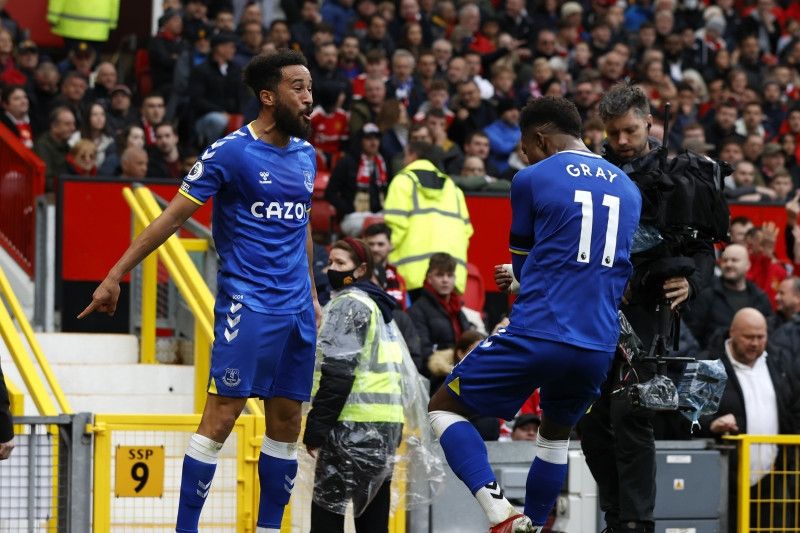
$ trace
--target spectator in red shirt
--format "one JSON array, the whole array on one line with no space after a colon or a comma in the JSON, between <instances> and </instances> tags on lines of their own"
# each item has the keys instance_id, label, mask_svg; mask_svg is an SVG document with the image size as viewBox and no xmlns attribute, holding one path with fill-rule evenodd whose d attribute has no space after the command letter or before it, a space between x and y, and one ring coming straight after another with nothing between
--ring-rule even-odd
<instances>
[{"instance_id":1,"label":"spectator in red shirt","mask_svg":"<svg viewBox=\"0 0 800 533\"><path fill-rule=\"evenodd\" d=\"M310 119L312 129L311 142L328 167L333 168L349 138L349 114L341 108L344 98L344 94L337 91L333 86L327 85L315 91L315 98L318 104L312 111Z\"/></svg>"},{"instance_id":2,"label":"spectator in red shirt","mask_svg":"<svg viewBox=\"0 0 800 533\"><path fill-rule=\"evenodd\" d=\"M768 222L761 227L755 227L749 230L745 239L749 254L750 266L746 278L754 283L766 293L774 310L776 306L775 297L779 285L787 276L786 268L776 259L774 251L776 242L780 232L779 228L772 222Z\"/></svg>"},{"instance_id":3,"label":"spectator in red shirt","mask_svg":"<svg viewBox=\"0 0 800 533\"><path fill-rule=\"evenodd\" d=\"M31 127L29 113L30 103L24 88L20 85L12 85L4 89L0 101L2 104L2 114L0 114L0 122L10 129L28 149L33 149L33 133Z\"/></svg>"}]
</instances>

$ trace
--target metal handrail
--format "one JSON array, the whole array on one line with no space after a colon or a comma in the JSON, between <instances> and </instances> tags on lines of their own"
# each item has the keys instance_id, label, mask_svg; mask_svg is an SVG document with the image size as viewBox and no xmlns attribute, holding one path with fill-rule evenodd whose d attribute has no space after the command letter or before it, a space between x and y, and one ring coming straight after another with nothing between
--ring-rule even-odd
<instances>
[{"instance_id":1,"label":"metal handrail","mask_svg":"<svg viewBox=\"0 0 800 533\"><path fill-rule=\"evenodd\" d=\"M8 348L41 414L46 415L53 415L59 413L50 396L47 389L38 374L17 330L13 325L12 314L23 333L38 365L62 413L73 413L70 405L50 367L49 363L40 346L19 302L11 288L10 284L2 268L0 268L0 292L11 311L10 314L5 305L0 304L0 332Z\"/></svg>"}]
</instances>

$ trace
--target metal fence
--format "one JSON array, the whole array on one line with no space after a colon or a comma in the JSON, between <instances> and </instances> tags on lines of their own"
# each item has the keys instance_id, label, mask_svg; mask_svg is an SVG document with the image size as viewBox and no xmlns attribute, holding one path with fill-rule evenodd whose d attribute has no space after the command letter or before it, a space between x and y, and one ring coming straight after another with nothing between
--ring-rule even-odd
<instances>
[{"instance_id":1,"label":"metal fence","mask_svg":"<svg viewBox=\"0 0 800 533\"><path fill-rule=\"evenodd\" d=\"M738 466L737 471L737 502L736 521L738 533L757 532L777 532L800 531L800 435L740 435L728 438L737 443Z\"/></svg>"},{"instance_id":2,"label":"metal fence","mask_svg":"<svg viewBox=\"0 0 800 533\"><path fill-rule=\"evenodd\" d=\"M34 277L35 231L35 199L44 193L45 165L34 153L23 145L8 128L0 124L0 244L28 275Z\"/></svg>"},{"instance_id":3,"label":"metal fence","mask_svg":"<svg viewBox=\"0 0 800 533\"><path fill-rule=\"evenodd\" d=\"M60 533L90 531L91 455L91 438L84 432L91 417L87 412L75 415L62 415L54 417L16 417L15 448L10 458L0 463L0 532L11 533L41 531Z\"/></svg>"}]
</instances>

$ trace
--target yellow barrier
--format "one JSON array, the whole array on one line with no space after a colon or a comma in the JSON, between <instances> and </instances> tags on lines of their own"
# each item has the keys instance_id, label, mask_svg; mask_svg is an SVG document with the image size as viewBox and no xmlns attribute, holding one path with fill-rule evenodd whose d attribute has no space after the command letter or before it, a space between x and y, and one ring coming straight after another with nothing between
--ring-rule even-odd
<instances>
[{"instance_id":1,"label":"yellow barrier","mask_svg":"<svg viewBox=\"0 0 800 533\"><path fill-rule=\"evenodd\" d=\"M735 482L738 494L737 501L728 503L736 506L736 533L763 532L777 532L800 531L800 435L739 435L725 438L737 444L738 464ZM758 470L755 465L772 465Z\"/></svg>"},{"instance_id":2,"label":"yellow barrier","mask_svg":"<svg viewBox=\"0 0 800 533\"><path fill-rule=\"evenodd\" d=\"M8 305L22 332L63 414L73 412L55 377L16 296L11 289L10 284L2 268L0 268L0 314L0 333L22 377L29 392L32 396L40 414L46 416L57 415L58 411L50 396L47 388L37 372L32 360L18 332L14 326L11 315L6 307ZM2 304L2 299L6 301L6 305Z\"/></svg>"},{"instance_id":3,"label":"yellow barrier","mask_svg":"<svg viewBox=\"0 0 800 533\"><path fill-rule=\"evenodd\" d=\"M13 416L24 416L24 396L22 391L6 376L3 376L8 393L10 402L10 411Z\"/></svg>"},{"instance_id":4,"label":"yellow barrier","mask_svg":"<svg viewBox=\"0 0 800 533\"><path fill-rule=\"evenodd\" d=\"M95 436L93 525L96 533L135 530L174 530L179 494L182 463L186 447L200 420L200 415L138 415L96 415L94 424L89 429ZM244 415L238 419L230 436L221 452L212 488L201 517L200 529L241 533L252 533L255 529L255 514L252 495L257 483L257 465L242 459L259 453L253 446L254 416ZM142 450L142 459L128 468L128 455L131 450ZM146 450L162 449L160 461L148 460ZM126 483L133 484L131 495L126 495ZM138 485L141 494L160 494L152 496L138 496L136 489Z\"/></svg>"},{"instance_id":5,"label":"yellow barrier","mask_svg":"<svg viewBox=\"0 0 800 533\"><path fill-rule=\"evenodd\" d=\"M214 299L208 287L189 256L181 240L173 234L158 250L158 258L164 263L179 291L189 307L195 319L194 351L195 361L195 412L202 412L206 397L206 390L210 368L210 348L213 341L213 318ZM136 226L142 228L157 218L162 212L151 192L145 187L138 187L135 192L128 188L123 189L123 196L133 212ZM154 332L155 326L155 291L151 289L146 292L143 287L143 308L142 331L145 327ZM261 404L253 399L248 399L247 408L250 413L261 416L264 414ZM186 242L188 248L198 249L199 245L194 238ZM147 317L143 316L145 308L150 313ZM144 302L145 298L152 299L146 306ZM152 271L149 275L153 280L155 275Z\"/></svg>"}]
</instances>

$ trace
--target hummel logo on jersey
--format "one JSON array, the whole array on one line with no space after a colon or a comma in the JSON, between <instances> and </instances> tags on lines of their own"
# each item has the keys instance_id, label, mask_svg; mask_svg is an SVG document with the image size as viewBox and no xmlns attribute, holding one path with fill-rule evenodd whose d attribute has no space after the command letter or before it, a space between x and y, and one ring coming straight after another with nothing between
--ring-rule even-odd
<instances>
[{"instance_id":1,"label":"hummel logo on jersey","mask_svg":"<svg viewBox=\"0 0 800 533\"><path fill-rule=\"evenodd\" d=\"M273 182L272 181L269 177L270 173L267 171L260 171L259 175L261 179L260 179L259 183L264 184L270 184Z\"/></svg>"},{"instance_id":2,"label":"hummel logo on jersey","mask_svg":"<svg viewBox=\"0 0 800 533\"><path fill-rule=\"evenodd\" d=\"M494 481L484 486L488 491L492 498L497 499L504 499L504 494L502 489L497 482L498 481Z\"/></svg>"}]
</instances>

